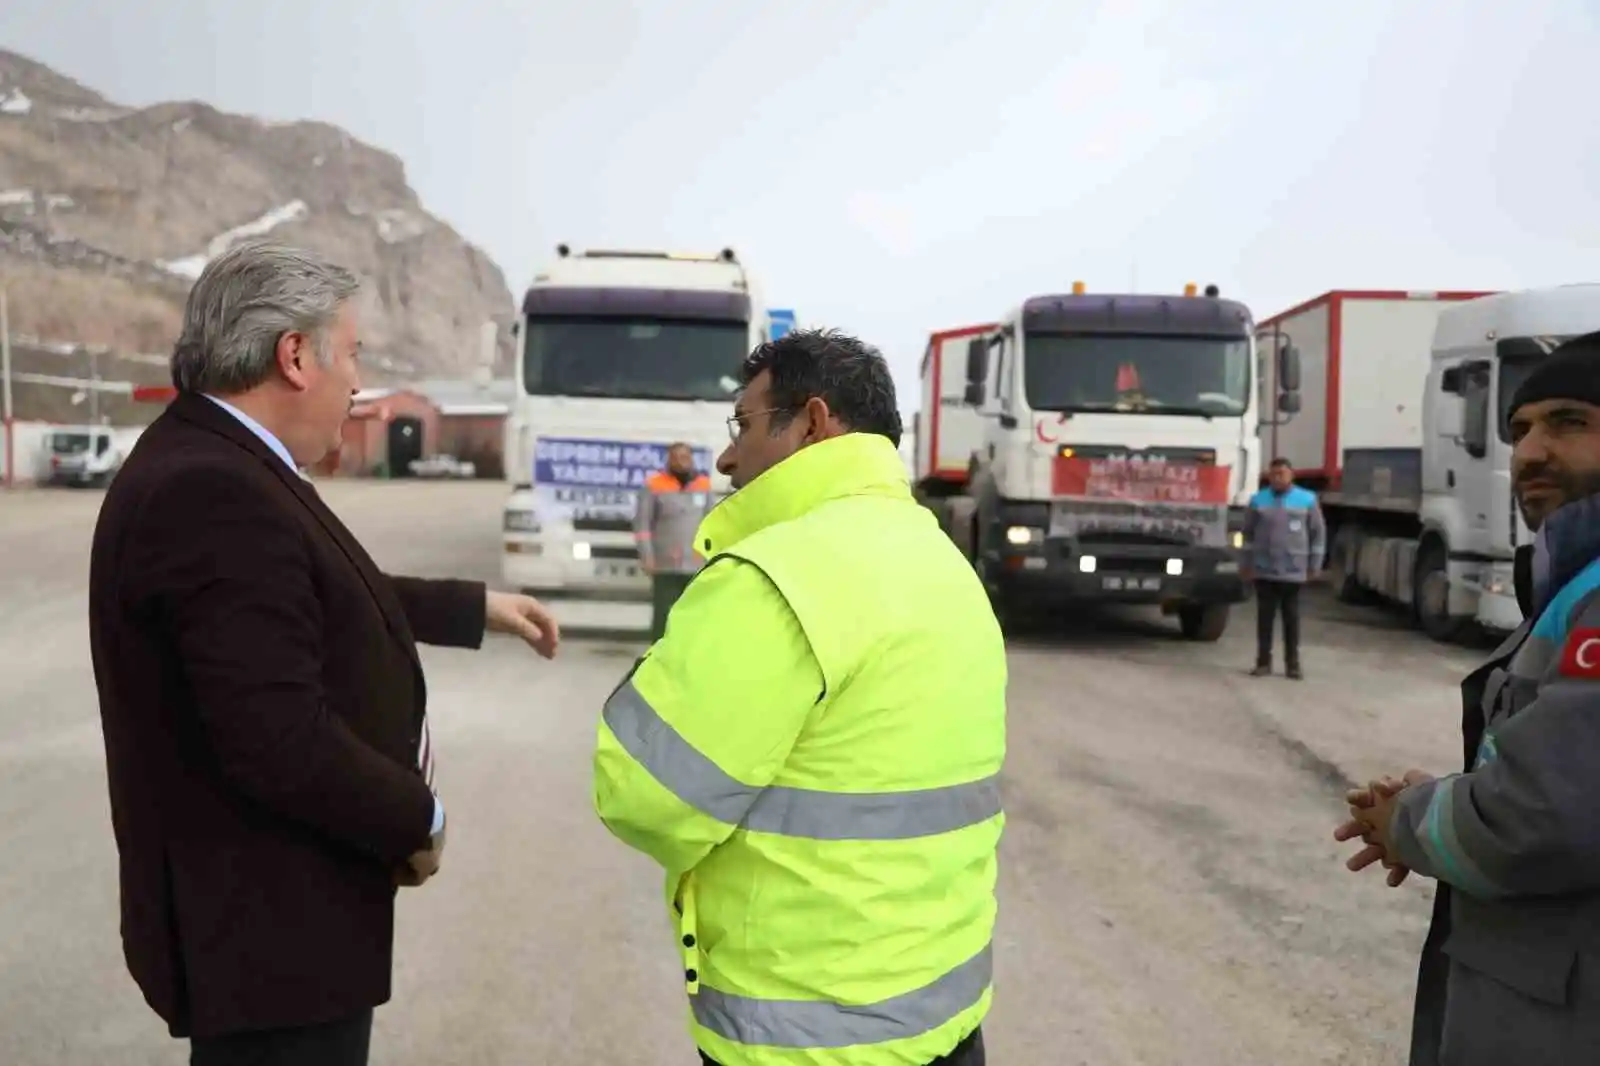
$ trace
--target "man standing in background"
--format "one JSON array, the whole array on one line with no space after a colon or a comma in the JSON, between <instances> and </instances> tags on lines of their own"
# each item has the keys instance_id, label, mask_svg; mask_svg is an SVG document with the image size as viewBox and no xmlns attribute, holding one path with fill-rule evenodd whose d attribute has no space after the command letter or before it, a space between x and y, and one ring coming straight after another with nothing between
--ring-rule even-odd
<instances>
[{"instance_id":1,"label":"man standing in background","mask_svg":"<svg viewBox=\"0 0 1600 1066\"><path fill-rule=\"evenodd\" d=\"M1269 466L1268 485L1252 497L1244 531L1246 567L1254 583L1257 605L1258 652L1253 676L1271 676L1274 618L1282 610L1286 676L1298 680L1303 677L1300 658L1300 590L1307 581L1321 570L1326 548L1326 529L1315 492L1293 484L1293 469L1287 458L1275 458Z\"/></svg>"},{"instance_id":2,"label":"man standing in background","mask_svg":"<svg viewBox=\"0 0 1600 1066\"><path fill-rule=\"evenodd\" d=\"M667 468L648 478L638 495L634 527L640 562L652 581L652 640L659 639L664 634L667 615L704 560L693 550L693 535L713 504L709 475L696 470L691 446L680 441L669 446Z\"/></svg>"}]
</instances>

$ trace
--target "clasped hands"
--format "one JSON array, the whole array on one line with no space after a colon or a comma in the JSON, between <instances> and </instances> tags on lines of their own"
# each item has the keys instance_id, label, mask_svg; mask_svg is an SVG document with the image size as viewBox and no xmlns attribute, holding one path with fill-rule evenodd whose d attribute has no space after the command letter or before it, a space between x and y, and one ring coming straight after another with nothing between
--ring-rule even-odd
<instances>
[{"instance_id":1,"label":"clasped hands","mask_svg":"<svg viewBox=\"0 0 1600 1066\"><path fill-rule=\"evenodd\" d=\"M1411 871L1395 859L1390 833L1397 797L1408 786L1431 780L1431 776L1420 770L1409 770L1399 779L1388 776L1363 788L1350 790L1345 796L1352 817L1335 830L1335 839L1342 842L1359 838L1366 846L1345 863L1350 871L1360 871L1379 861L1388 872L1387 885L1397 887L1407 879Z\"/></svg>"}]
</instances>

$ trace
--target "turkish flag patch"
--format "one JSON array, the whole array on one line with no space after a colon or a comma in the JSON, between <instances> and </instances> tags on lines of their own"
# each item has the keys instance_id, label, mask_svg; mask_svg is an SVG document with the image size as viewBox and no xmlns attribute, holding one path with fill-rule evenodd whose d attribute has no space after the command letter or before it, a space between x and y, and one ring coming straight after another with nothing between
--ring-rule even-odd
<instances>
[{"instance_id":1,"label":"turkish flag patch","mask_svg":"<svg viewBox=\"0 0 1600 1066\"><path fill-rule=\"evenodd\" d=\"M1567 677L1600 680L1600 628L1579 628L1570 633L1563 647L1558 672Z\"/></svg>"}]
</instances>

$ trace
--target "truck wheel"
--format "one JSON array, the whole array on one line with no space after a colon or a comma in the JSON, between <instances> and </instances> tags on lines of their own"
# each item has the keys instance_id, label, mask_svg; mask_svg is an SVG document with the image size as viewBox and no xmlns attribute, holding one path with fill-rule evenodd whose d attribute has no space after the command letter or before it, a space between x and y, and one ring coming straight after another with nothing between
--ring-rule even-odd
<instances>
[{"instance_id":1,"label":"truck wheel","mask_svg":"<svg viewBox=\"0 0 1600 1066\"><path fill-rule=\"evenodd\" d=\"M1447 555L1443 545L1433 542L1424 547L1418 560L1413 586L1414 612L1419 625L1430 638L1438 642L1447 644L1459 642L1466 628L1466 620L1449 615L1449 588Z\"/></svg>"},{"instance_id":2,"label":"truck wheel","mask_svg":"<svg viewBox=\"0 0 1600 1066\"><path fill-rule=\"evenodd\" d=\"M1336 531L1327 562L1327 580L1338 601L1354 605L1370 605L1376 598L1372 593L1360 585L1357 579L1355 561L1360 538L1359 531L1351 527L1345 527Z\"/></svg>"},{"instance_id":3,"label":"truck wheel","mask_svg":"<svg viewBox=\"0 0 1600 1066\"><path fill-rule=\"evenodd\" d=\"M1216 642L1224 635L1230 615L1230 606L1226 604L1188 604L1179 608L1178 615L1182 636L1189 641Z\"/></svg>"}]
</instances>

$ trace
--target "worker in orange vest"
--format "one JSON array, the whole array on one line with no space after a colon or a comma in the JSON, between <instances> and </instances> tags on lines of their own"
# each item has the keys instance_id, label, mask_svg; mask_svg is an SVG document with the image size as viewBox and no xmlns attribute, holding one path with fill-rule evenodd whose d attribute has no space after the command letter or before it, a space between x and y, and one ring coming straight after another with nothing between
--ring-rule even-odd
<instances>
[{"instance_id":1,"label":"worker in orange vest","mask_svg":"<svg viewBox=\"0 0 1600 1066\"><path fill-rule=\"evenodd\" d=\"M705 561L694 549L693 539L697 528L713 504L709 475L696 470L690 445L678 441L669 447L667 468L650 476L639 491L634 527L640 563L652 580L652 639L659 639L664 633L668 612Z\"/></svg>"}]
</instances>

